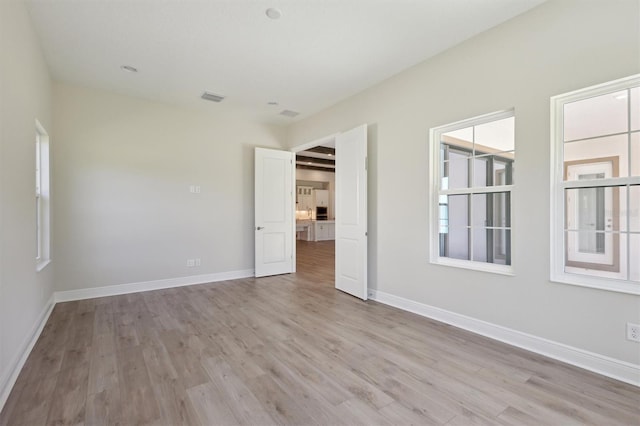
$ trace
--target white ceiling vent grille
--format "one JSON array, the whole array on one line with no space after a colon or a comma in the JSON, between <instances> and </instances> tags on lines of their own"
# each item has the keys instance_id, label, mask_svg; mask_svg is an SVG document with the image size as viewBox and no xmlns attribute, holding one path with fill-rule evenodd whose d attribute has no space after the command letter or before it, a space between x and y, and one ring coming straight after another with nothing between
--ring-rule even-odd
<instances>
[{"instance_id":1,"label":"white ceiling vent grille","mask_svg":"<svg viewBox=\"0 0 640 426\"><path fill-rule=\"evenodd\" d=\"M210 101L216 102L220 102L226 97L219 95L209 92L206 92L206 91L202 94L201 98Z\"/></svg>"},{"instance_id":2,"label":"white ceiling vent grille","mask_svg":"<svg viewBox=\"0 0 640 426\"><path fill-rule=\"evenodd\" d=\"M281 115L292 118L298 116L299 114L299 113L294 111L288 110L284 110L280 112L280 116Z\"/></svg>"}]
</instances>

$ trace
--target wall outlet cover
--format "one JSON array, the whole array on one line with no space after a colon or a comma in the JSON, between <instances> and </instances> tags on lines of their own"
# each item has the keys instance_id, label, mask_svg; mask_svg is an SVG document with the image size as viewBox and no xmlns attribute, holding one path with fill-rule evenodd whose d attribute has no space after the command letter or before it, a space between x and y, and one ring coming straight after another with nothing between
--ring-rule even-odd
<instances>
[{"instance_id":1,"label":"wall outlet cover","mask_svg":"<svg viewBox=\"0 0 640 426\"><path fill-rule=\"evenodd\" d=\"M631 323L627 323L627 339L631 341L640 342L640 325Z\"/></svg>"}]
</instances>

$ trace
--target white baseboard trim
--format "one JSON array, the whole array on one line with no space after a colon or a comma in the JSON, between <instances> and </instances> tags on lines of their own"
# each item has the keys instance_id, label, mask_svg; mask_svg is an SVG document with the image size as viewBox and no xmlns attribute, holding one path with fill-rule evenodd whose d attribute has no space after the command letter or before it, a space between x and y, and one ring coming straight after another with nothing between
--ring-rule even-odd
<instances>
[{"instance_id":1,"label":"white baseboard trim","mask_svg":"<svg viewBox=\"0 0 640 426\"><path fill-rule=\"evenodd\" d=\"M7 371L0 380L0 411L2 410L28 357L36 343L55 305L54 295L52 294L31 330Z\"/></svg>"},{"instance_id":2,"label":"white baseboard trim","mask_svg":"<svg viewBox=\"0 0 640 426\"><path fill-rule=\"evenodd\" d=\"M369 298L378 302L442 322L524 349L618 380L640 387L640 365L630 363L556 342L487 322L421 303L383 292L369 289Z\"/></svg>"},{"instance_id":3,"label":"white baseboard trim","mask_svg":"<svg viewBox=\"0 0 640 426\"><path fill-rule=\"evenodd\" d=\"M252 277L256 276L253 269L246 270L232 271L219 273L198 275L126 284L83 289L66 291L54 292L45 307L39 318L15 359L11 364L11 368L0 378L0 412L7 400L20 372L39 337L56 303L139 292L143 291L154 290L224 281Z\"/></svg>"},{"instance_id":4,"label":"white baseboard trim","mask_svg":"<svg viewBox=\"0 0 640 426\"><path fill-rule=\"evenodd\" d=\"M248 270L231 271L218 273L198 275L150 281L108 286L81 289L55 292L55 303L119 295L146 291L201 284L252 277L254 276L254 269L246 269Z\"/></svg>"}]
</instances>

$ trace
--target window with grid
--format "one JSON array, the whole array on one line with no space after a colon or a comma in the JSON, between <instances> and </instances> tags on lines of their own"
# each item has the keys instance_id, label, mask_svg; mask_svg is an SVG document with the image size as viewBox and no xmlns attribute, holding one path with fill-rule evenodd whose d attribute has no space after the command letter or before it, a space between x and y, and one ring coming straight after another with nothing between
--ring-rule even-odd
<instances>
[{"instance_id":1,"label":"window with grid","mask_svg":"<svg viewBox=\"0 0 640 426\"><path fill-rule=\"evenodd\" d=\"M640 76L633 76L551 98L552 120L552 164L554 188L552 192L551 279L555 281L630 293L640 294Z\"/></svg>"},{"instance_id":2,"label":"window with grid","mask_svg":"<svg viewBox=\"0 0 640 426\"><path fill-rule=\"evenodd\" d=\"M50 261L50 183L49 179L50 175L49 152L49 137L43 126L36 119L35 148L35 208L36 254L36 270L40 272Z\"/></svg>"},{"instance_id":3,"label":"window with grid","mask_svg":"<svg viewBox=\"0 0 640 426\"><path fill-rule=\"evenodd\" d=\"M513 273L512 250L513 242L511 212L514 186L515 150L514 112L510 110L486 115L431 129L430 135L431 153L431 189L432 196L431 225L432 229L431 252L431 261L435 263L507 274Z\"/></svg>"}]
</instances>

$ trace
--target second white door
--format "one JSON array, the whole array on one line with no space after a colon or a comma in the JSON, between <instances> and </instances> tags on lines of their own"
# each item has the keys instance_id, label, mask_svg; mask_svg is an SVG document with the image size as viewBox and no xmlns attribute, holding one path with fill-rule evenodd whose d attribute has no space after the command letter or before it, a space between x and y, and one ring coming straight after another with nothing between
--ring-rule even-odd
<instances>
[{"instance_id":1,"label":"second white door","mask_svg":"<svg viewBox=\"0 0 640 426\"><path fill-rule=\"evenodd\" d=\"M336 153L336 211L335 232L336 236L335 245L336 254L335 265L335 287L340 290L366 301L368 294L367 267L367 125L362 125L337 136L335 145Z\"/></svg>"}]
</instances>

